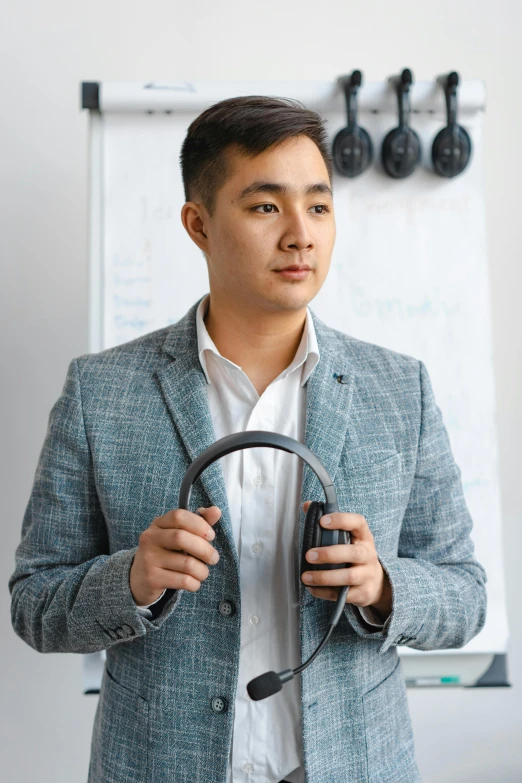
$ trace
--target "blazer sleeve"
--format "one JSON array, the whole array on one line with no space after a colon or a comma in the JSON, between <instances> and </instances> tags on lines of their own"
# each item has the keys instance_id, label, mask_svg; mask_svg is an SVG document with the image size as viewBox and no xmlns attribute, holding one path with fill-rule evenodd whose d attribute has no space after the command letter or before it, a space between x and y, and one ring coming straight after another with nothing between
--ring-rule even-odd
<instances>
[{"instance_id":1,"label":"blazer sleeve","mask_svg":"<svg viewBox=\"0 0 522 783\"><path fill-rule=\"evenodd\" d=\"M63 652L92 653L133 639L161 627L176 607L183 591L175 590L159 616L150 620L139 613L130 589L129 573L137 547L110 554L108 533L95 486L93 465L83 419L78 359L73 359L69 365L62 393L51 409L46 434L37 465L33 485L22 523L21 540L15 552L15 569L9 580L12 625L18 636L38 652Z\"/></svg>"},{"instance_id":2,"label":"blazer sleeve","mask_svg":"<svg viewBox=\"0 0 522 783\"><path fill-rule=\"evenodd\" d=\"M378 652L384 653L392 645L403 644L419 650L429 650L463 647L484 627L487 607L486 571L474 556L474 547L471 537L473 523L464 497L460 470L454 460L447 431L435 399L429 375L423 362L419 361L421 415L416 467L408 504L402 522L397 555L384 552L377 553L382 566L388 575L392 589L392 612L384 629L371 631L351 604L346 604L345 612L348 620L359 636L382 641Z\"/></svg>"}]
</instances>

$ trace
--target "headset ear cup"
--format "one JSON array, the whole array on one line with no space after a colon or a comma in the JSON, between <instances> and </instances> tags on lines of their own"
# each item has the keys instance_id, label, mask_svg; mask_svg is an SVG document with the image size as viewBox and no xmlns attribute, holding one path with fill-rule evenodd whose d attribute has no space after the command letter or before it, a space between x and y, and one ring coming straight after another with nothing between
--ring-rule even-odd
<instances>
[{"instance_id":1,"label":"headset ear cup","mask_svg":"<svg viewBox=\"0 0 522 783\"><path fill-rule=\"evenodd\" d=\"M452 126L447 126L439 131L433 140L431 156L433 165L435 172L441 176L450 178L458 175L462 173L466 167L469 161L471 153L471 138L465 129L461 126L456 126L455 130Z\"/></svg>"},{"instance_id":2,"label":"headset ear cup","mask_svg":"<svg viewBox=\"0 0 522 783\"><path fill-rule=\"evenodd\" d=\"M312 501L306 514L303 536L303 541L300 576L306 571L315 570L318 564L309 563L306 559L306 554L309 549L320 546L321 530L319 522L324 513L324 502Z\"/></svg>"},{"instance_id":3,"label":"headset ear cup","mask_svg":"<svg viewBox=\"0 0 522 783\"><path fill-rule=\"evenodd\" d=\"M412 128L406 127L397 127L388 132L383 141L382 146L381 160L384 168L388 175L394 178L405 178L411 174L420 160L421 154L421 147L419 135Z\"/></svg>"},{"instance_id":4,"label":"headset ear cup","mask_svg":"<svg viewBox=\"0 0 522 783\"><path fill-rule=\"evenodd\" d=\"M371 138L366 130L356 125L351 129L345 128L340 130L336 135L333 144L333 158L336 170L342 175L351 178L358 176L370 166L373 160L373 146Z\"/></svg>"}]
</instances>

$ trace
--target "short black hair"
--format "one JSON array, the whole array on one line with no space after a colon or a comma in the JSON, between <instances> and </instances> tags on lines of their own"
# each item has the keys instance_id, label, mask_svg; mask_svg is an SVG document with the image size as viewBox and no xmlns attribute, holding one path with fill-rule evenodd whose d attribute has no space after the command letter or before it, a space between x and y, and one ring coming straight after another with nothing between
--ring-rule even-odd
<instances>
[{"instance_id":1,"label":"short black hair","mask_svg":"<svg viewBox=\"0 0 522 783\"><path fill-rule=\"evenodd\" d=\"M307 108L296 99L252 95L229 98L212 105L195 118L189 127L181 149L180 160L186 202L199 197L211 217L214 212L217 192L230 176L229 166L223 151L231 145L238 145L241 153L253 157L272 146L292 137L305 134L316 144L324 160L332 185L332 159L328 137L321 114Z\"/></svg>"}]
</instances>

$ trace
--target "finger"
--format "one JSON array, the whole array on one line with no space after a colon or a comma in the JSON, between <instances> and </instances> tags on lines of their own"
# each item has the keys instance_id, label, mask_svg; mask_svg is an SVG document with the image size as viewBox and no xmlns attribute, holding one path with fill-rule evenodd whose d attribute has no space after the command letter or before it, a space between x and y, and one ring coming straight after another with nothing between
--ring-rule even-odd
<instances>
[{"instance_id":1,"label":"finger","mask_svg":"<svg viewBox=\"0 0 522 783\"><path fill-rule=\"evenodd\" d=\"M210 525L214 525L221 519L222 515L221 509L215 505L210 507L201 507L196 510L196 514L204 517L204 518Z\"/></svg>"},{"instance_id":2,"label":"finger","mask_svg":"<svg viewBox=\"0 0 522 783\"><path fill-rule=\"evenodd\" d=\"M170 570L160 569L158 571L160 582L163 588L190 590L190 592L195 592L199 590L201 586L201 581L185 573Z\"/></svg>"},{"instance_id":3,"label":"finger","mask_svg":"<svg viewBox=\"0 0 522 783\"><path fill-rule=\"evenodd\" d=\"M325 600L337 601L339 590L331 588L315 588L307 587L306 589L315 597Z\"/></svg>"},{"instance_id":4,"label":"finger","mask_svg":"<svg viewBox=\"0 0 522 783\"><path fill-rule=\"evenodd\" d=\"M308 586L330 587L348 585L352 586L362 584L369 575L367 566L353 566L349 568L343 568L325 571L305 571L302 575L302 582Z\"/></svg>"},{"instance_id":5,"label":"finger","mask_svg":"<svg viewBox=\"0 0 522 783\"><path fill-rule=\"evenodd\" d=\"M347 512L332 512L322 517L319 523L326 529L340 529L350 531L353 537L362 541L373 541L373 536L368 525L366 518L362 514ZM330 517L331 521L329 525L325 524L325 518Z\"/></svg>"},{"instance_id":6,"label":"finger","mask_svg":"<svg viewBox=\"0 0 522 783\"><path fill-rule=\"evenodd\" d=\"M368 605L367 595L360 586L350 587L346 597L346 604L350 603L360 608ZM317 588L319 587L311 588L306 588L314 597L337 602L340 588Z\"/></svg>"},{"instance_id":7,"label":"finger","mask_svg":"<svg viewBox=\"0 0 522 783\"><path fill-rule=\"evenodd\" d=\"M158 527L166 529L181 528L188 530L211 541L215 536L215 532L212 527L221 517L221 511L216 505L209 508L199 508L196 513L183 509L176 509L168 512L155 520Z\"/></svg>"},{"instance_id":8,"label":"finger","mask_svg":"<svg viewBox=\"0 0 522 783\"><path fill-rule=\"evenodd\" d=\"M209 527L205 536L208 540L212 540L216 537L216 532L213 528L214 525L221 520L222 516L221 511L216 505L208 508L201 507L196 510L196 515L202 517L208 523Z\"/></svg>"},{"instance_id":9,"label":"finger","mask_svg":"<svg viewBox=\"0 0 522 783\"><path fill-rule=\"evenodd\" d=\"M198 558L204 562L208 563L212 563L212 558L218 552L210 542L206 541L203 537L183 528L176 528L174 529L163 529L159 530L154 542L163 552L183 552Z\"/></svg>"},{"instance_id":10,"label":"finger","mask_svg":"<svg viewBox=\"0 0 522 783\"><path fill-rule=\"evenodd\" d=\"M323 563L342 564L346 563L363 564L371 561L371 553L367 547L360 544L336 544L320 547L311 548L306 553L305 558L308 562L316 564ZM311 555L317 552L317 558L313 559Z\"/></svg>"},{"instance_id":11,"label":"finger","mask_svg":"<svg viewBox=\"0 0 522 783\"><path fill-rule=\"evenodd\" d=\"M205 580L209 575L210 571L210 567L200 559L185 552L169 552L165 550L157 557L156 564L162 570L188 574L199 581Z\"/></svg>"}]
</instances>

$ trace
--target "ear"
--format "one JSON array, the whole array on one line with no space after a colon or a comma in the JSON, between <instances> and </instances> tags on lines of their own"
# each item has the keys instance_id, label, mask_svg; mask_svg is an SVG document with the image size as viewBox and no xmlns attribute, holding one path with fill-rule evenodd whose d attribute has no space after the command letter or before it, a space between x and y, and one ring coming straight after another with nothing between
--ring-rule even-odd
<instances>
[{"instance_id":1,"label":"ear","mask_svg":"<svg viewBox=\"0 0 522 783\"><path fill-rule=\"evenodd\" d=\"M199 248L205 253L208 251L208 239L205 230L205 221L209 219L202 205L196 202L186 202L183 206L181 212L181 219L184 227L190 237Z\"/></svg>"}]
</instances>

